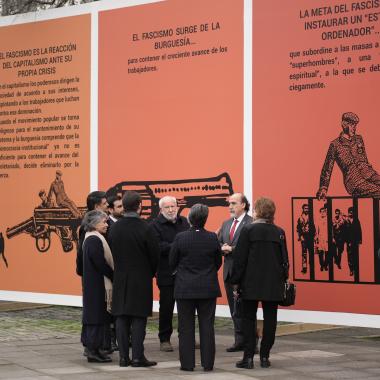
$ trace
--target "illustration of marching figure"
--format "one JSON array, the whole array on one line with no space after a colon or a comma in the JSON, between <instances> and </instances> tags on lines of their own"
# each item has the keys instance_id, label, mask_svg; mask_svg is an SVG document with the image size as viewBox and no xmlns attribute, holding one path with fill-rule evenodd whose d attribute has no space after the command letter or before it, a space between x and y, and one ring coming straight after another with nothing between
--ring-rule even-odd
<instances>
[{"instance_id":1,"label":"illustration of marching figure","mask_svg":"<svg viewBox=\"0 0 380 380\"><path fill-rule=\"evenodd\" d=\"M346 241L347 247L348 263L350 271L350 276L359 276L359 245L362 244L362 235L361 224L357 216L354 215L354 210L352 206L348 210L348 215L346 218Z\"/></svg>"},{"instance_id":2,"label":"illustration of marching figure","mask_svg":"<svg viewBox=\"0 0 380 380\"><path fill-rule=\"evenodd\" d=\"M319 181L319 188L315 197L292 197L294 239L301 243L293 243L293 258L297 249L298 258L294 262L301 263L301 271L294 269L295 279L300 271L302 280L317 281L368 283L380 284L380 257L377 253L380 249L380 176L369 162L365 148L363 137L355 133L359 122L359 116L352 112L344 112L341 118L341 124L342 130L338 137L331 142L321 170ZM371 252L365 251L360 256L360 248L363 243L363 237L362 226L358 216L362 207L368 208L368 198L372 198L372 205L373 225L364 225L368 232L364 235L373 234L373 258ZM350 196L328 196L328 191L335 162L342 173L344 186ZM373 281L362 282L363 275L360 271L360 263L363 258L365 263L368 278L373 278ZM318 255L319 267L313 265ZM321 272L327 272L328 277L321 276Z\"/></svg>"},{"instance_id":3,"label":"illustration of marching figure","mask_svg":"<svg viewBox=\"0 0 380 380\"><path fill-rule=\"evenodd\" d=\"M58 169L55 174L55 179L51 184L48 194L44 188L37 193L41 203L34 209L33 216L26 220L6 230L6 237L10 239L23 233L30 235L34 238L38 252L47 252L51 245L51 234L55 233L60 241L64 252L70 252L78 242L78 231L83 217L87 210L86 207L79 207L66 194L62 178L64 174ZM202 203L210 207L220 206L224 207L228 206L228 197L233 194L232 182L228 173L223 173L217 177L177 180L149 181L126 181L116 184L107 191L107 196L116 195L123 195L125 191L130 190L138 192L142 198L142 218L149 220L156 218L159 213L159 199L166 195L171 195L177 198L179 210L178 214L186 208L190 208L197 203ZM0 232L0 248L4 246L4 240ZM0 251L3 260L7 264L4 253Z\"/></svg>"},{"instance_id":4,"label":"illustration of marching figure","mask_svg":"<svg viewBox=\"0 0 380 380\"><path fill-rule=\"evenodd\" d=\"M328 231L327 212L326 208L322 207L319 211L319 219L317 220L316 227L315 242L314 240L315 246L315 251L319 257L320 271L328 270L329 261L328 258L329 247L328 246Z\"/></svg>"},{"instance_id":5,"label":"illustration of marching figure","mask_svg":"<svg viewBox=\"0 0 380 380\"><path fill-rule=\"evenodd\" d=\"M314 241L315 229L314 224L312 220L310 220L309 209L309 204L302 204L302 212L300 216L297 221L297 228L298 240L301 244L302 260L302 267L301 272L306 275L308 268L308 260L310 262L310 258L314 252Z\"/></svg>"},{"instance_id":6,"label":"illustration of marching figure","mask_svg":"<svg viewBox=\"0 0 380 380\"><path fill-rule=\"evenodd\" d=\"M334 262L339 269L341 269L341 264L342 256L344 249L346 234L346 222L345 218L342 214L340 209L335 209L335 214L332 221L333 233L333 241L334 247L333 256Z\"/></svg>"}]
</instances>

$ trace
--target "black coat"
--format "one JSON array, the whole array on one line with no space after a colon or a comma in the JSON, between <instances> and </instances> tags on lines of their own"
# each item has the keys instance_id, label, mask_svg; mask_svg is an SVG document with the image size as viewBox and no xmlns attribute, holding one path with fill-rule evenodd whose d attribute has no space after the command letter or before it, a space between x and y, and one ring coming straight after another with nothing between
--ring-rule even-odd
<instances>
[{"instance_id":1,"label":"black coat","mask_svg":"<svg viewBox=\"0 0 380 380\"><path fill-rule=\"evenodd\" d=\"M284 260L281 251L281 236L284 240L284 248L286 245L285 234L283 230L273 224L267 223L253 223L243 228L238 241L234 255L234 265L233 272L230 283L235 285L239 284L242 291L242 299L265 301L283 301L284 283L287 276L287 272L283 264ZM288 256L286 249L286 259Z\"/></svg>"},{"instance_id":2,"label":"black coat","mask_svg":"<svg viewBox=\"0 0 380 380\"><path fill-rule=\"evenodd\" d=\"M85 236L85 232L82 226L80 226L79 233L78 244L77 248L76 267L76 272L79 276L83 276L83 243Z\"/></svg>"},{"instance_id":3,"label":"black coat","mask_svg":"<svg viewBox=\"0 0 380 380\"><path fill-rule=\"evenodd\" d=\"M217 273L222 263L222 255L219 243L216 234L205 230L192 227L189 231L179 233L176 237L170 252L169 262L173 271L176 271L175 279L174 294L174 299L204 299L220 297L221 295L218 280Z\"/></svg>"},{"instance_id":4,"label":"black coat","mask_svg":"<svg viewBox=\"0 0 380 380\"><path fill-rule=\"evenodd\" d=\"M177 234L184 231L188 230L190 226L186 218L179 215L175 223L168 220L161 214L151 223L153 228L156 236L159 242L160 252L160 256L159 265L157 273L157 286L172 286L174 283L174 278L171 269L169 265L169 253L173 242Z\"/></svg>"},{"instance_id":5,"label":"black coat","mask_svg":"<svg viewBox=\"0 0 380 380\"><path fill-rule=\"evenodd\" d=\"M159 256L159 249L157 240L151 228L146 221L139 218L136 213L136 216L125 216L112 226L108 236L114 261L113 301L112 302L112 314L116 316L124 315L142 317L146 317L152 314L153 294L153 288L152 279L156 273Z\"/></svg>"},{"instance_id":6,"label":"black coat","mask_svg":"<svg viewBox=\"0 0 380 380\"><path fill-rule=\"evenodd\" d=\"M113 276L113 272L106 262L104 256L104 251L102 241L96 236L91 236L86 239L83 248L83 324L104 324L109 322L109 315L106 309L104 278L105 276L112 280Z\"/></svg>"}]
</instances>

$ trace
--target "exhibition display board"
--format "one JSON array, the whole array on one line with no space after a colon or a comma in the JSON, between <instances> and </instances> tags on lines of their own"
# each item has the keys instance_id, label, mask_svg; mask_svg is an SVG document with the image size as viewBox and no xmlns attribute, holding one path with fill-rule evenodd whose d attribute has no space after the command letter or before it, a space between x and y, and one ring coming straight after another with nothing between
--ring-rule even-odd
<instances>
[{"instance_id":1,"label":"exhibition display board","mask_svg":"<svg viewBox=\"0 0 380 380\"><path fill-rule=\"evenodd\" d=\"M179 200L180 214L186 216L191 205L200 202L211 207L207 230L216 231L229 216L227 201L232 192L245 192L250 200L262 196L271 197L277 205L276 223L285 228L291 265L290 276L297 286L297 305L279 312L280 319L346 324L380 327L380 306L375 302L380 284L380 158L376 146L380 131L376 128L380 66L379 43L379 1L294 1L285 4L279 0L256 1L252 0L114 0L0 19L0 180L2 217L0 221L0 298L81 305L81 281L75 273L77 233L85 208L85 198L90 191L100 189L112 194L122 194L127 190L137 190L143 197L143 217L149 221L159 215L158 200L165 195L173 195ZM224 293L216 310L219 315L230 315Z\"/></svg>"},{"instance_id":2,"label":"exhibition display board","mask_svg":"<svg viewBox=\"0 0 380 380\"><path fill-rule=\"evenodd\" d=\"M84 15L34 23L8 26L0 28L1 49L0 54L0 141L0 179L2 216L0 221L1 241L1 290L65 294L79 294L80 284L72 277L75 272L76 237L90 182L90 27L90 16Z\"/></svg>"}]
</instances>

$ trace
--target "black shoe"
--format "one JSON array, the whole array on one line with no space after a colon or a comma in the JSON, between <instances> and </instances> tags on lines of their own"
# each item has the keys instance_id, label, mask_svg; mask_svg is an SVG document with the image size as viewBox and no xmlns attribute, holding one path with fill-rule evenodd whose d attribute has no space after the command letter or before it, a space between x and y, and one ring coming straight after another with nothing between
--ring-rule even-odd
<instances>
[{"instance_id":1,"label":"black shoe","mask_svg":"<svg viewBox=\"0 0 380 380\"><path fill-rule=\"evenodd\" d=\"M83 356L87 357L89 352L88 348L86 347L84 347L84 349Z\"/></svg>"},{"instance_id":2,"label":"black shoe","mask_svg":"<svg viewBox=\"0 0 380 380\"><path fill-rule=\"evenodd\" d=\"M103 348L98 351L103 355L107 356L113 353L114 352L112 348Z\"/></svg>"},{"instance_id":3,"label":"black shoe","mask_svg":"<svg viewBox=\"0 0 380 380\"><path fill-rule=\"evenodd\" d=\"M129 357L120 357L119 366L122 367L127 367L131 365L131 361Z\"/></svg>"},{"instance_id":4,"label":"black shoe","mask_svg":"<svg viewBox=\"0 0 380 380\"><path fill-rule=\"evenodd\" d=\"M185 371L193 371L194 369L195 368L191 368L183 367L181 365L180 370Z\"/></svg>"},{"instance_id":5,"label":"black shoe","mask_svg":"<svg viewBox=\"0 0 380 380\"><path fill-rule=\"evenodd\" d=\"M101 355L98 351L88 351L88 355L87 358L88 362L106 363L111 362L112 362L112 359L110 357Z\"/></svg>"},{"instance_id":6,"label":"black shoe","mask_svg":"<svg viewBox=\"0 0 380 380\"><path fill-rule=\"evenodd\" d=\"M207 372L213 371L214 368L212 367L204 367L204 371Z\"/></svg>"},{"instance_id":7,"label":"black shoe","mask_svg":"<svg viewBox=\"0 0 380 380\"><path fill-rule=\"evenodd\" d=\"M131 362L131 366L134 367L149 367L157 365L157 362L153 361L150 361L144 357L143 358L139 360L135 359L134 358Z\"/></svg>"},{"instance_id":8,"label":"black shoe","mask_svg":"<svg viewBox=\"0 0 380 380\"><path fill-rule=\"evenodd\" d=\"M254 365L253 358L243 358L243 359L237 362L236 365L237 368L253 369L254 367Z\"/></svg>"},{"instance_id":9,"label":"black shoe","mask_svg":"<svg viewBox=\"0 0 380 380\"><path fill-rule=\"evenodd\" d=\"M243 351L244 349L243 345L241 344L236 344L232 345L233 346L227 348L226 351L229 352L234 352Z\"/></svg>"},{"instance_id":10,"label":"black shoe","mask_svg":"<svg viewBox=\"0 0 380 380\"><path fill-rule=\"evenodd\" d=\"M116 340L112 341L111 342L111 347L112 351L119 351L119 348L117 344Z\"/></svg>"},{"instance_id":11,"label":"black shoe","mask_svg":"<svg viewBox=\"0 0 380 380\"><path fill-rule=\"evenodd\" d=\"M271 363L268 358L264 358L264 357L260 359L260 364L262 368L269 368L271 365Z\"/></svg>"}]
</instances>

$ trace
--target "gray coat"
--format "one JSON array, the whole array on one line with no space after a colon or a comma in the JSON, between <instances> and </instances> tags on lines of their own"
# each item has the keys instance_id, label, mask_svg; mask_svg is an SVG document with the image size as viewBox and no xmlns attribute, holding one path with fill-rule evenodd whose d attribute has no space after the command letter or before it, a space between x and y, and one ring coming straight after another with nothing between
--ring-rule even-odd
<instances>
[{"instance_id":1,"label":"gray coat","mask_svg":"<svg viewBox=\"0 0 380 380\"><path fill-rule=\"evenodd\" d=\"M223 223L219 231L218 235L218 239L221 245L221 246L226 243L232 246L232 252L224 257L223 278L225 282L229 282L228 281L232 274L233 267L234 253L235 247L238 241L242 228L246 225L252 224L253 218L247 214L246 214L235 232L231 243L229 237L230 231L234 218L230 218Z\"/></svg>"}]
</instances>

